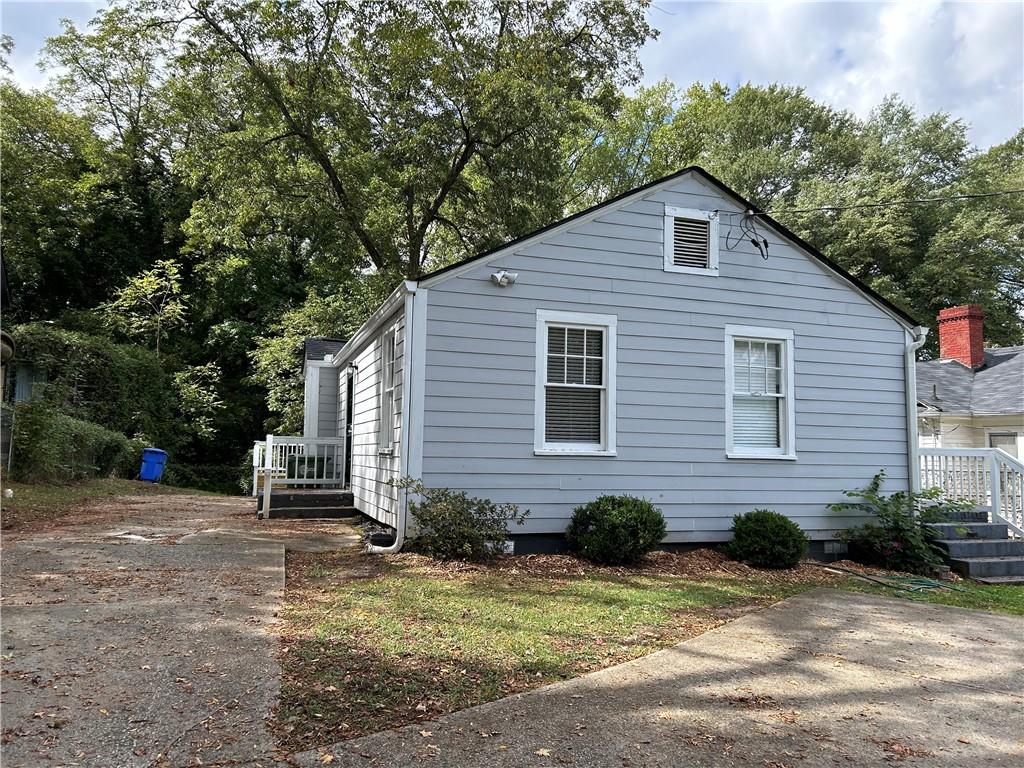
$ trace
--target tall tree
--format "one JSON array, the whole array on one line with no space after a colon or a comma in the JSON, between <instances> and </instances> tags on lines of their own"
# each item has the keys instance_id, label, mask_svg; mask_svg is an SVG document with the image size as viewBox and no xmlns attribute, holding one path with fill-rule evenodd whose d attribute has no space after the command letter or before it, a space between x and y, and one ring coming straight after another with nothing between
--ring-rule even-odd
<instances>
[{"instance_id":1,"label":"tall tree","mask_svg":"<svg viewBox=\"0 0 1024 768\"><path fill-rule=\"evenodd\" d=\"M636 50L653 33L643 14L648 0L556 0L544 4L442 0L424 2L332 3L191 0L183 30L189 40L178 66L202 78L223 76L237 98L233 104L215 104L235 111L228 120L209 119L216 132L244 133L263 149L279 142L295 160L316 170L316 179L326 190L334 213L357 244L362 259L378 271L416 276L431 259L431 244L439 229L446 229L467 249L539 223L558 210L561 167L560 141L578 116L577 104L610 78L624 83L637 76ZM460 208L482 211L477 197L487 193L491 218L485 231L464 228L453 213ZM180 12L179 3L170 3L169 18Z\"/></svg>"}]
</instances>

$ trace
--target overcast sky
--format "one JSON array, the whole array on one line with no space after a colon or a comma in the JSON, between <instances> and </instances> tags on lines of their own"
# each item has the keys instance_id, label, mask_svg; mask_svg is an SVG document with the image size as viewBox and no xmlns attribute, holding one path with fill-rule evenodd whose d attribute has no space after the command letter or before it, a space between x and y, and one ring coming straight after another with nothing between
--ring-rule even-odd
<instances>
[{"instance_id":1,"label":"overcast sky","mask_svg":"<svg viewBox=\"0 0 1024 768\"><path fill-rule=\"evenodd\" d=\"M668 78L680 86L717 79L733 85L749 81L759 84L775 82L804 86L812 97L863 116L888 93L897 92L921 112L946 111L969 122L972 140L982 148L1007 140L1024 125L1024 0L997 2L897 2L883 3L841 2L682 2L678 0L655 0L648 17L662 35L644 47L641 56L647 84ZM17 44L11 63L17 81L36 88L46 81L35 65L43 39L58 31L61 16L84 24L104 2L7 2L0 4L0 24Z\"/></svg>"}]
</instances>

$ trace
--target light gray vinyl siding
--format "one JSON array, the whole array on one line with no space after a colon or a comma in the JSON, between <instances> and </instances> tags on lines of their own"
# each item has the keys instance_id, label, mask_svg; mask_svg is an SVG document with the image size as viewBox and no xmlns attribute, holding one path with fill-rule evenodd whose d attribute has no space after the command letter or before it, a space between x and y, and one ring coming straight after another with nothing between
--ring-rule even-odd
<instances>
[{"instance_id":1,"label":"light gray vinyl siding","mask_svg":"<svg viewBox=\"0 0 1024 768\"><path fill-rule=\"evenodd\" d=\"M652 499L667 515L670 542L705 542L726 539L733 515L766 506L789 515L815 538L826 538L855 521L828 511L827 505L843 499L842 491L864 485L883 467L891 490L908 486L904 367L905 331L899 323L804 252L761 224L758 228L770 242L767 262L748 241L735 245L739 228L730 233L728 216L720 220L719 277L663 271L664 206L739 212L734 204L694 177L683 177L671 187L605 210L596 217L430 286L427 309L423 476L426 485L456 488L530 509L530 518L516 533L554 533L563 531L574 507L604 493L629 493ZM534 440L536 313L541 309L617 316L617 455L613 457L535 456ZM725 458L725 328L727 324L787 329L794 332L796 461ZM517 283L498 288L488 278L498 268L518 273Z\"/></svg>"},{"instance_id":2,"label":"light gray vinyl siding","mask_svg":"<svg viewBox=\"0 0 1024 768\"><path fill-rule=\"evenodd\" d=\"M385 323L382 328L361 349L354 351L351 357L341 360L338 376L344 377L350 360L356 367L353 392L352 447L352 468L351 487L356 508L385 525L394 527L397 523L397 489L390 483L400 477L401 412L402 392L405 377L404 356L405 340L404 315L400 312ZM395 364L396 380L393 412L383 416L390 421L393 437L393 450L390 455L380 452L378 433L380 414L381 365L384 333L396 332ZM338 387L337 399L339 412L338 423L344 425L345 385Z\"/></svg>"},{"instance_id":3,"label":"light gray vinyl siding","mask_svg":"<svg viewBox=\"0 0 1024 768\"><path fill-rule=\"evenodd\" d=\"M338 395L338 379L335 369L328 367L320 369L319 384L317 432L318 437L337 437L338 411L339 400Z\"/></svg>"}]
</instances>

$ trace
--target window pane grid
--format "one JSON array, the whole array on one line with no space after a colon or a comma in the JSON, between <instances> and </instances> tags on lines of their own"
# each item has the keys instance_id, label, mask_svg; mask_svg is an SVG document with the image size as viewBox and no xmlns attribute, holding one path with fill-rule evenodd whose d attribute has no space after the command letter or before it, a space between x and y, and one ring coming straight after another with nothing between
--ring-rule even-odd
<instances>
[{"instance_id":1,"label":"window pane grid","mask_svg":"<svg viewBox=\"0 0 1024 768\"><path fill-rule=\"evenodd\" d=\"M736 447L754 452L780 452L784 445L783 423L784 403L787 397L784 386L783 365L783 343L773 340L738 338L733 341L732 443Z\"/></svg>"},{"instance_id":2,"label":"window pane grid","mask_svg":"<svg viewBox=\"0 0 1024 768\"><path fill-rule=\"evenodd\" d=\"M544 441L554 444L601 445L604 439L603 430L605 402L604 360L605 330L567 326L549 325L547 329L547 343Z\"/></svg>"}]
</instances>

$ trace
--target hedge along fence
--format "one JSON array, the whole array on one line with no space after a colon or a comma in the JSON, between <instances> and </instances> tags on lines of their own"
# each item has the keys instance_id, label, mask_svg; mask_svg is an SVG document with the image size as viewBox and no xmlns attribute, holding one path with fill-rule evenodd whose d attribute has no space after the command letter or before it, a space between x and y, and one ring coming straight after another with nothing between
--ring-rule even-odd
<instances>
[{"instance_id":1,"label":"hedge along fence","mask_svg":"<svg viewBox=\"0 0 1024 768\"><path fill-rule=\"evenodd\" d=\"M26 482L69 482L86 478L115 476L131 478L138 474L142 450L146 445L144 438L129 438L119 433L63 413L45 401L33 400L16 404L12 432L12 473L15 479Z\"/></svg>"},{"instance_id":2,"label":"hedge along fence","mask_svg":"<svg viewBox=\"0 0 1024 768\"><path fill-rule=\"evenodd\" d=\"M12 331L18 350L17 365L27 365L46 372L47 383L42 396L53 408L71 417L127 435L146 434L160 444L170 446L176 438L174 407L175 396L171 378L152 351L131 345L117 344L107 338L69 330L45 323L32 323L16 326Z\"/></svg>"}]
</instances>

